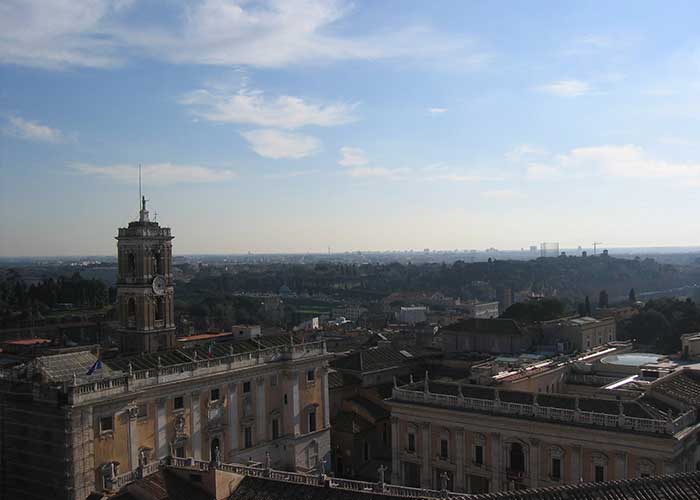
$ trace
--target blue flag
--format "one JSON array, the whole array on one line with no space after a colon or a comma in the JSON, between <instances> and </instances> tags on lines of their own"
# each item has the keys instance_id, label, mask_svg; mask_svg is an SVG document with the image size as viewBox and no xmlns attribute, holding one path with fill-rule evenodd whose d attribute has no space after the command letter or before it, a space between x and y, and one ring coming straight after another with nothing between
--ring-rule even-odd
<instances>
[{"instance_id":1,"label":"blue flag","mask_svg":"<svg viewBox=\"0 0 700 500\"><path fill-rule=\"evenodd\" d=\"M98 358L95 362L89 369L86 374L87 375L91 375L97 370L103 369L102 368L102 363L101 358Z\"/></svg>"}]
</instances>

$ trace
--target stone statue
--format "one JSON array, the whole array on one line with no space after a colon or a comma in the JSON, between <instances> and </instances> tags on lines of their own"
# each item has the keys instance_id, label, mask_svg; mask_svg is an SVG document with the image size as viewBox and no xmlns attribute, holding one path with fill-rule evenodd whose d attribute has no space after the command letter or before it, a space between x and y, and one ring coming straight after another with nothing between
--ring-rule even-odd
<instances>
[{"instance_id":1,"label":"stone statue","mask_svg":"<svg viewBox=\"0 0 700 500\"><path fill-rule=\"evenodd\" d=\"M221 463L221 455L219 446L216 446L214 449L213 463L218 467Z\"/></svg>"},{"instance_id":2,"label":"stone statue","mask_svg":"<svg viewBox=\"0 0 700 500\"><path fill-rule=\"evenodd\" d=\"M443 472L440 477L441 481L441 491L446 492L448 487L448 484L449 476L447 472Z\"/></svg>"},{"instance_id":3,"label":"stone statue","mask_svg":"<svg viewBox=\"0 0 700 500\"><path fill-rule=\"evenodd\" d=\"M378 467L378 473L379 483L382 484L385 482L385 473L387 469L383 464Z\"/></svg>"}]
</instances>

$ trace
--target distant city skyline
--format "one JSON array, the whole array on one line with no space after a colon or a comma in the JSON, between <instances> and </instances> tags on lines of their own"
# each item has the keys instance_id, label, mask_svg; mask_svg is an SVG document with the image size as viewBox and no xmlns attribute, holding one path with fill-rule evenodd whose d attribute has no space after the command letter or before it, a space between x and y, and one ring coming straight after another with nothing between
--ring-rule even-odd
<instances>
[{"instance_id":1,"label":"distant city skyline","mask_svg":"<svg viewBox=\"0 0 700 500\"><path fill-rule=\"evenodd\" d=\"M138 164L143 164L144 191L161 224L173 228L175 254L289 253L424 249L526 249L543 241L559 241L562 248L590 247L597 240L604 247L692 247L700 245L700 219L694 211L695 192L700 186L700 49L696 2L596 2L495 4L491 2L346 2L338 0L194 1L95 0L91 2L11 0L0 6L0 214L0 257L37 256L115 255L115 230L138 216Z\"/></svg>"}]
</instances>

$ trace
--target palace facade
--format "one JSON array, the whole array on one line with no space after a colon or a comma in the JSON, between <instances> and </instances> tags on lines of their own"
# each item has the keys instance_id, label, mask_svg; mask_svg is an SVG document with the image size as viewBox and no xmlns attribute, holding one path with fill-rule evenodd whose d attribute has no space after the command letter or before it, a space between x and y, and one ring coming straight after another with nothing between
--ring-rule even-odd
<instances>
[{"instance_id":1,"label":"palace facade","mask_svg":"<svg viewBox=\"0 0 700 500\"><path fill-rule=\"evenodd\" d=\"M174 348L172 261L170 230L148 220L144 201L139 220L118 231L119 271L117 301L123 350L130 354L102 360L98 349L79 349L34 358L3 370L0 374L0 498L20 498L83 500L94 492L115 491L158 466L161 460L170 456L210 462L263 463L290 471L317 471L330 456L330 418L328 392L328 355L324 342L308 342L285 335Z\"/></svg>"}]
</instances>

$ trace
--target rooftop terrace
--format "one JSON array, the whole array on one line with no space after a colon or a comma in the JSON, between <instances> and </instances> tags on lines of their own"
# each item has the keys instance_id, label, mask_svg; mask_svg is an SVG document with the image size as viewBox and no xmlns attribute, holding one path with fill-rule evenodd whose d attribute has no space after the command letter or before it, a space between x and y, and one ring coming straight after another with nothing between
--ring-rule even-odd
<instances>
[{"instance_id":1,"label":"rooftop terrace","mask_svg":"<svg viewBox=\"0 0 700 500\"><path fill-rule=\"evenodd\" d=\"M424 380L423 382L394 387L391 399L395 402L424 405L470 412L485 413L509 417L533 419L575 425L600 427L632 432L666 435L673 435L697 422L696 410L692 408L674 416L660 412L640 398L633 401L620 401L598 398L587 398L556 394L543 394L504 390L488 386L464 385Z\"/></svg>"}]
</instances>

